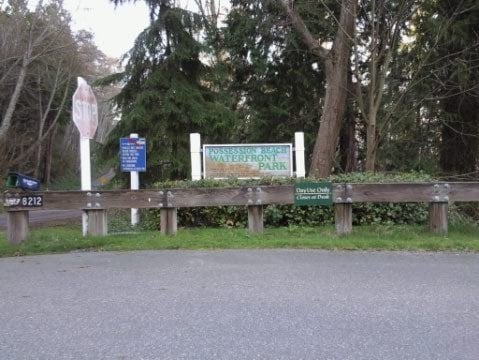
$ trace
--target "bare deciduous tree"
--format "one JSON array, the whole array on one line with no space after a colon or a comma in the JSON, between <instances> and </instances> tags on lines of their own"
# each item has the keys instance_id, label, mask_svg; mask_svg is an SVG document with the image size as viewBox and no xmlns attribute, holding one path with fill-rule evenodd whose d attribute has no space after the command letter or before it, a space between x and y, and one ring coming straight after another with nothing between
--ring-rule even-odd
<instances>
[{"instance_id":1,"label":"bare deciduous tree","mask_svg":"<svg viewBox=\"0 0 479 360\"><path fill-rule=\"evenodd\" d=\"M74 169L74 155L70 156L60 147L70 120L68 102L74 90L74 79L78 76L83 76L92 81L111 72L106 68L113 65L113 60L107 58L93 45L92 35L86 32L73 34L70 28L70 15L63 9L61 0L40 1L34 11L28 8L24 0L8 0L7 5L0 5L0 83L0 173L10 170L15 170L33 175L48 182L51 177L51 172L62 166L63 174L67 168ZM104 97L104 120L108 117L112 109ZM110 90L101 90L101 96ZM62 151L62 156L54 156ZM54 164L55 159L61 162ZM110 60L109 66L104 65Z\"/></svg>"},{"instance_id":2,"label":"bare deciduous tree","mask_svg":"<svg viewBox=\"0 0 479 360\"><path fill-rule=\"evenodd\" d=\"M291 26L298 32L302 40L311 52L318 57L324 67L326 76L326 91L320 124L312 156L311 168L309 172L310 176L323 177L329 176L332 170L343 116L345 111L347 92L348 67L355 27L357 0L342 0L340 16L337 22L337 29L331 49L329 50L323 46L323 41L312 34L299 14L295 10L291 1L285 0L280 0L279 3L291 22Z\"/></svg>"},{"instance_id":3,"label":"bare deciduous tree","mask_svg":"<svg viewBox=\"0 0 479 360\"><path fill-rule=\"evenodd\" d=\"M365 170L374 172L378 146L377 118L384 94L386 78L389 72L391 61L400 41L401 31L406 23L411 17L415 10L415 0L400 0L394 3L383 0L370 0L369 5L369 11L364 3L362 7L364 12L364 36L355 36L354 53L354 72L356 80L356 94L359 111L366 126L366 161ZM365 64L362 72L361 62Z\"/></svg>"},{"instance_id":4,"label":"bare deciduous tree","mask_svg":"<svg viewBox=\"0 0 479 360\"><path fill-rule=\"evenodd\" d=\"M9 16L1 19L5 21L4 27L6 32L10 32L9 41L2 42L2 46L9 47L17 46L19 50L13 51L18 54L16 58L2 58L0 61L12 64L7 69L2 77L2 80L9 74L15 73L16 81L14 89L10 97L5 111L2 115L2 121L0 125L0 143L5 142L12 123L13 116L25 84L28 71L31 65L43 57L74 46L74 42L68 42L60 41L66 34L70 34L69 23L58 17L54 23L52 17L46 15L42 0L39 1L34 12L29 13L24 2L12 0L11 5L12 12ZM17 37L21 40L23 32L27 34L25 41L16 41ZM47 25L46 21L50 21Z\"/></svg>"}]
</instances>

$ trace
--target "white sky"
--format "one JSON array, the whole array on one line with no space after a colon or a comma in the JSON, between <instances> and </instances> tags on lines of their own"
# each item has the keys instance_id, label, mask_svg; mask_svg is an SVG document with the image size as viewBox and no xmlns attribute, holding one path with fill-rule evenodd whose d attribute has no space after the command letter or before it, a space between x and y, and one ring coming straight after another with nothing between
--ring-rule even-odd
<instances>
[{"instance_id":1,"label":"white sky","mask_svg":"<svg viewBox=\"0 0 479 360\"><path fill-rule=\"evenodd\" d=\"M122 5L115 7L110 0L63 0L65 9L70 12L72 19L72 30L77 31L82 29L87 30L94 34L94 40L99 49L107 55L111 57L119 58L131 49L137 36L143 30L149 25L149 11L143 0L139 0L134 2L126 2ZM178 5L197 12L197 8L193 0L178 0ZM229 0L218 0L217 4L219 3L224 14L229 6ZM37 4L39 0L29 0L29 6L33 8Z\"/></svg>"},{"instance_id":2,"label":"white sky","mask_svg":"<svg viewBox=\"0 0 479 360\"><path fill-rule=\"evenodd\" d=\"M120 6L116 7L108 0L64 0L64 7L72 14L72 27L74 31L82 29L88 30L94 34L94 40L99 49L109 56L118 58L128 51L133 45L135 39L142 30L148 26L149 20L149 13L147 8L143 1L138 1L135 3L126 3Z\"/></svg>"}]
</instances>

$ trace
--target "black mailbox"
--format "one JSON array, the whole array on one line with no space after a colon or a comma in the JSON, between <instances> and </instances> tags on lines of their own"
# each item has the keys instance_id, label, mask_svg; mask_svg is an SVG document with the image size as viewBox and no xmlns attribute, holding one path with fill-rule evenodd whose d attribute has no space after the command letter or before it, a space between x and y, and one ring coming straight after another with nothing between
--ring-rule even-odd
<instances>
[{"instance_id":1,"label":"black mailbox","mask_svg":"<svg viewBox=\"0 0 479 360\"><path fill-rule=\"evenodd\" d=\"M15 172L10 172L7 177L6 186L12 188L20 188L24 190L32 191L36 191L40 190L40 180Z\"/></svg>"}]
</instances>

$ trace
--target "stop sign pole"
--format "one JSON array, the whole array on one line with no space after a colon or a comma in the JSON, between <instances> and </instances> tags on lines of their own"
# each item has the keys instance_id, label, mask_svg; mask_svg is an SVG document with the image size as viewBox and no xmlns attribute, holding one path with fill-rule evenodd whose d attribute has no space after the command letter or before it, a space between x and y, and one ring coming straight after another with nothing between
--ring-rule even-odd
<instances>
[{"instance_id":1,"label":"stop sign pole","mask_svg":"<svg viewBox=\"0 0 479 360\"><path fill-rule=\"evenodd\" d=\"M73 120L80 133L80 152L81 174L81 189L86 191L91 190L91 171L90 148L90 139L93 139L95 133L98 125L98 110L96 98L91 88L83 78L78 77L78 83L77 88L73 96L73 105L72 114ZM88 232L88 215L86 211L83 211L82 218L82 231L84 237Z\"/></svg>"}]
</instances>

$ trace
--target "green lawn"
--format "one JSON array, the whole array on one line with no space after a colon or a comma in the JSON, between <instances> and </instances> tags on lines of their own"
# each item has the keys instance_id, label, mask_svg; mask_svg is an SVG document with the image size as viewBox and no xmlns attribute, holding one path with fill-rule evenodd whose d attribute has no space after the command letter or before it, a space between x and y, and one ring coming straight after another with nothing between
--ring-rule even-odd
<instances>
[{"instance_id":1,"label":"green lawn","mask_svg":"<svg viewBox=\"0 0 479 360\"><path fill-rule=\"evenodd\" d=\"M299 227L265 229L264 235L252 235L243 229L180 229L176 236L163 236L158 232L150 232L110 235L106 237L97 237L83 238L79 228L65 227L34 229L25 243L15 246L7 244L4 233L0 237L0 256L19 256L23 255L68 252L78 250L103 251L116 251L166 249L235 249L286 248L303 248L337 250L395 250L418 251L479 251L479 228L471 226L451 227L448 236L431 235L420 226L395 226L367 226L355 227L352 235L339 237L335 233L333 227L327 226L317 228Z\"/></svg>"}]
</instances>

